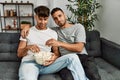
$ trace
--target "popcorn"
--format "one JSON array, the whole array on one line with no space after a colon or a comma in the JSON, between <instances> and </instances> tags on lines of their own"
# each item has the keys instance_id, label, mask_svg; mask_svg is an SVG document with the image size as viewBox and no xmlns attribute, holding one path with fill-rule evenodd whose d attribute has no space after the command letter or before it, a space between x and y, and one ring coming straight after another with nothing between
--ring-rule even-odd
<instances>
[{"instance_id":1,"label":"popcorn","mask_svg":"<svg viewBox=\"0 0 120 80\"><path fill-rule=\"evenodd\" d=\"M49 60L52 56L53 53L49 52L41 51L39 53L35 53L34 56L35 61L39 64L41 65L45 64L45 60Z\"/></svg>"}]
</instances>

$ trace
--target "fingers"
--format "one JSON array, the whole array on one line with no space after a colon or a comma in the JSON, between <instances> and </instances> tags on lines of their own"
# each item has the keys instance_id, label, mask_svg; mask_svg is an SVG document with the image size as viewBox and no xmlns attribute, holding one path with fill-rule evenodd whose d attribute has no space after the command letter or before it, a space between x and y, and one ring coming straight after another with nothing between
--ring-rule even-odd
<instances>
[{"instance_id":1,"label":"fingers","mask_svg":"<svg viewBox=\"0 0 120 80\"><path fill-rule=\"evenodd\" d=\"M50 40L46 41L46 45L50 46L52 43L52 39L48 39Z\"/></svg>"},{"instance_id":2,"label":"fingers","mask_svg":"<svg viewBox=\"0 0 120 80\"><path fill-rule=\"evenodd\" d=\"M46 41L46 45L51 46L57 45L56 44L56 40L54 39L48 39L50 40Z\"/></svg>"},{"instance_id":3,"label":"fingers","mask_svg":"<svg viewBox=\"0 0 120 80\"><path fill-rule=\"evenodd\" d=\"M45 63L42 65L46 66L50 65L58 58L55 58L55 54L53 53L51 58L49 60L45 60Z\"/></svg>"},{"instance_id":4,"label":"fingers","mask_svg":"<svg viewBox=\"0 0 120 80\"><path fill-rule=\"evenodd\" d=\"M21 36L24 38L26 38L26 37L29 33L30 32L26 30L22 30L21 32Z\"/></svg>"},{"instance_id":5,"label":"fingers","mask_svg":"<svg viewBox=\"0 0 120 80\"><path fill-rule=\"evenodd\" d=\"M51 46L55 46L59 47L60 46L60 42L54 39L51 39L47 41L46 44L46 45Z\"/></svg>"},{"instance_id":6,"label":"fingers","mask_svg":"<svg viewBox=\"0 0 120 80\"><path fill-rule=\"evenodd\" d=\"M42 65L47 66L51 64L55 61L53 60L46 60L44 64Z\"/></svg>"},{"instance_id":7,"label":"fingers","mask_svg":"<svg viewBox=\"0 0 120 80\"><path fill-rule=\"evenodd\" d=\"M29 26L24 26L24 27L21 32L21 36L24 38L26 38L26 37L29 33L30 26L28 25Z\"/></svg>"},{"instance_id":8,"label":"fingers","mask_svg":"<svg viewBox=\"0 0 120 80\"><path fill-rule=\"evenodd\" d=\"M21 35L24 39L25 37L24 30L21 31Z\"/></svg>"},{"instance_id":9,"label":"fingers","mask_svg":"<svg viewBox=\"0 0 120 80\"><path fill-rule=\"evenodd\" d=\"M28 36L29 32L30 31L26 31L25 37Z\"/></svg>"},{"instance_id":10,"label":"fingers","mask_svg":"<svg viewBox=\"0 0 120 80\"><path fill-rule=\"evenodd\" d=\"M40 48L36 45L32 45L30 48L30 49L33 53L37 53L40 52Z\"/></svg>"}]
</instances>

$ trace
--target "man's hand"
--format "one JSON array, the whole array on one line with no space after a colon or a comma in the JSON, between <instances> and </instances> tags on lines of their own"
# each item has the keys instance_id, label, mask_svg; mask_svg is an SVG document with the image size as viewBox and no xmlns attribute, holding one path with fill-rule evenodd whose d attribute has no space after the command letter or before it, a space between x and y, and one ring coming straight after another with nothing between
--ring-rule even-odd
<instances>
[{"instance_id":1,"label":"man's hand","mask_svg":"<svg viewBox=\"0 0 120 80\"><path fill-rule=\"evenodd\" d=\"M27 38L26 37L29 33L30 26L26 26L22 29L21 34L21 35L23 38Z\"/></svg>"},{"instance_id":2,"label":"man's hand","mask_svg":"<svg viewBox=\"0 0 120 80\"><path fill-rule=\"evenodd\" d=\"M30 49L33 53L37 53L40 52L40 48L35 44L31 45L28 45L27 47L29 51Z\"/></svg>"},{"instance_id":3,"label":"man's hand","mask_svg":"<svg viewBox=\"0 0 120 80\"><path fill-rule=\"evenodd\" d=\"M51 46L55 46L59 47L61 43L61 42L54 39L49 39L46 43L46 45Z\"/></svg>"},{"instance_id":4,"label":"man's hand","mask_svg":"<svg viewBox=\"0 0 120 80\"><path fill-rule=\"evenodd\" d=\"M43 65L45 66L48 66L52 64L58 57L59 56L57 56L53 53L51 58L48 60L47 59Z\"/></svg>"}]
</instances>

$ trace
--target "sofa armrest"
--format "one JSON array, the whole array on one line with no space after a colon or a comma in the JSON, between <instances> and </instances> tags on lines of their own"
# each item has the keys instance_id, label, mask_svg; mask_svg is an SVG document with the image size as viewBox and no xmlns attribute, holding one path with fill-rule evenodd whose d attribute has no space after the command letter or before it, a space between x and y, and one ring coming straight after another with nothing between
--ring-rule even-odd
<instances>
[{"instance_id":1,"label":"sofa armrest","mask_svg":"<svg viewBox=\"0 0 120 80\"><path fill-rule=\"evenodd\" d=\"M110 63L115 66L119 68L120 70L120 62L119 64L120 60L119 57L120 59L120 45L117 44L104 38L101 38L101 48L102 58Z\"/></svg>"}]
</instances>

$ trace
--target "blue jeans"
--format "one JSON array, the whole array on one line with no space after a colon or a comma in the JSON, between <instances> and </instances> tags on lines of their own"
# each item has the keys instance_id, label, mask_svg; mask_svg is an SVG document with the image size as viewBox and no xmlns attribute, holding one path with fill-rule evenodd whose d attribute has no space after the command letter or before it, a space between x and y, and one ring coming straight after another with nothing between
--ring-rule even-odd
<instances>
[{"instance_id":1,"label":"blue jeans","mask_svg":"<svg viewBox=\"0 0 120 80\"><path fill-rule=\"evenodd\" d=\"M86 78L83 68L77 55L75 54L68 54L63 56L62 56L57 59L56 60L54 63L48 66L43 66L38 64L34 61L26 61L22 62L20 67L19 70L19 80L37 80L39 74L46 74L53 73L57 72L66 67L70 70L73 76L74 80L87 80L87 76Z\"/></svg>"}]
</instances>

